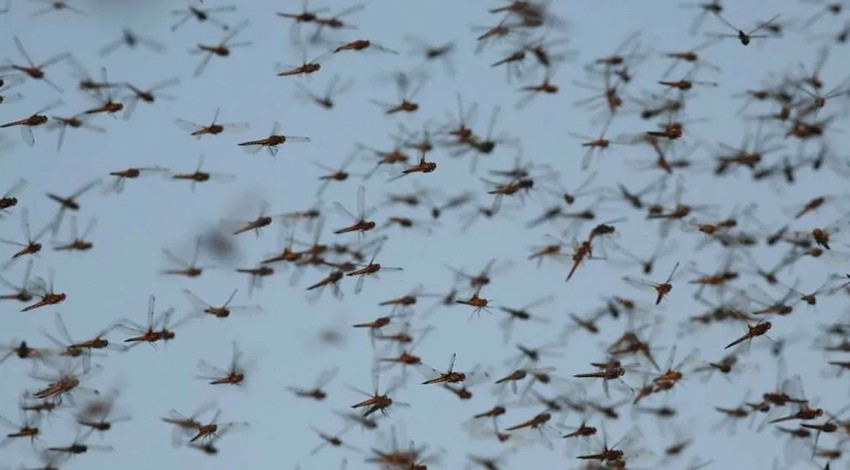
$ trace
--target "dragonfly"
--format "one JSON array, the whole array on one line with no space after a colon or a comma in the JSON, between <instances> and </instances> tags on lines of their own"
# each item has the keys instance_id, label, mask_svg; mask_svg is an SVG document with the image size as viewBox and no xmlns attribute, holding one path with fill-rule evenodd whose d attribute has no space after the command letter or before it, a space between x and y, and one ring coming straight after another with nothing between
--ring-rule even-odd
<instances>
[{"instance_id":1,"label":"dragonfly","mask_svg":"<svg viewBox=\"0 0 850 470\"><path fill-rule=\"evenodd\" d=\"M442 372L421 363L416 366L419 371L426 379L421 385L436 384L454 384L464 382L467 378L467 373L454 371L454 366L456 358L456 353L453 353L446 371ZM474 375L470 372L470 378Z\"/></svg>"},{"instance_id":2,"label":"dragonfly","mask_svg":"<svg viewBox=\"0 0 850 470\"><path fill-rule=\"evenodd\" d=\"M190 5L184 9L172 10L171 15L180 17L176 23L169 28L172 32L176 31L191 19L194 19L201 23L207 22L220 28L225 31L229 29L228 25L217 18L214 14L228 12L236 11L236 5L230 5L217 7L203 8L196 6Z\"/></svg>"},{"instance_id":3,"label":"dragonfly","mask_svg":"<svg viewBox=\"0 0 850 470\"><path fill-rule=\"evenodd\" d=\"M59 244L53 248L56 251L68 251L72 250L77 251L87 251L93 248L93 242L86 240L94 228L97 222L97 218L92 218L81 235L79 234L77 217L75 215L71 220L71 233L72 237L71 241L63 244Z\"/></svg>"},{"instance_id":4,"label":"dragonfly","mask_svg":"<svg viewBox=\"0 0 850 470\"><path fill-rule=\"evenodd\" d=\"M4 264L3 269L9 267L14 260L25 255L33 255L41 251L42 245L39 241L49 229L53 226L53 222L49 223L37 233L35 237L32 236L29 221L29 210L25 208L21 210L21 225L27 241L24 243L0 238L0 242L10 245L20 247L19 251L13 254L8 262Z\"/></svg>"},{"instance_id":5,"label":"dragonfly","mask_svg":"<svg viewBox=\"0 0 850 470\"><path fill-rule=\"evenodd\" d=\"M212 173L200 170L202 169L206 157L202 154L199 158L198 164L193 172L189 173L171 173L171 179L176 180L180 180L191 181L190 189L193 193L197 184L212 181L216 181L224 183L235 180L235 175L227 173Z\"/></svg>"},{"instance_id":6,"label":"dragonfly","mask_svg":"<svg viewBox=\"0 0 850 470\"><path fill-rule=\"evenodd\" d=\"M70 52L66 52L55 55L38 64L35 63L27 53L18 37L14 36L13 38L17 49L20 54L26 61L28 65L17 65L9 61L7 65L0 67L0 72L15 70L33 79L42 81L61 93L63 90L50 80L46 78L44 69L71 57Z\"/></svg>"},{"instance_id":7,"label":"dragonfly","mask_svg":"<svg viewBox=\"0 0 850 470\"><path fill-rule=\"evenodd\" d=\"M361 240L364 232L374 229L377 223L368 219L377 209L377 207L372 207L367 211L365 208L365 186L359 185L357 195L357 217L338 202L334 201L333 205L339 212L347 216L356 223L352 225L334 231L334 234L341 234L353 232L359 232Z\"/></svg>"},{"instance_id":8,"label":"dragonfly","mask_svg":"<svg viewBox=\"0 0 850 470\"><path fill-rule=\"evenodd\" d=\"M358 265L360 268L347 273L346 276L359 276L355 289L355 294L359 294L362 290L362 288L366 275L372 275L376 277L379 271L400 271L403 269L399 267L392 267L384 266L379 263L374 262L383 245L380 245L373 255L367 265Z\"/></svg>"},{"instance_id":9,"label":"dragonfly","mask_svg":"<svg viewBox=\"0 0 850 470\"><path fill-rule=\"evenodd\" d=\"M289 136L281 134L280 122L274 121L271 132L268 137L239 143L236 145L243 147L243 150L249 153L255 153L265 146L269 154L273 157L277 155L280 146L287 142L300 143L310 142L312 140L309 137Z\"/></svg>"},{"instance_id":10,"label":"dragonfly","mask_svg":"<svg viewBox=\"0 0 850 470\"><path fill-rule=\"evenodd\" d=\"M104 57L109 55L120 47L125 46L129 49L134 49L138 46L144 46L154 52L159 53L163 52L166 48L160 43L152 39L145 37L139 35L128 28L123 28L121 32L121 37L110 42L100 48L98 52L100 56Z\"/></svg>"},{"instance_id":11,"label":"dragonfly","mask_svg":"<svg viewBox=\"0 0 850 470\"><path fill-rule=\"evenodd\" d=\"M230 305L239 290L235 288L224 304L220 306L214 306L203 301L189 289L183 289L183 293L189 300L196 312L195 316L200 316L209 315L221 319L229 317L233 313L241 312L247 314L262 311L262 306L232 306Z\"/></svg>"},{"instance_id":12,"label":"dragonfly","mask_svg":"<svg viewBox=\"0 0 850 470\"><path fill-rule=\"evenodd\" d=\"M310 389L291 386L285 387L296 396L302 398L309 398L317 401L321 401L327 398L327 392L325 392L324 387L333 380L339 371L339 367L333 367L333 368L322 371L315 380L311 388Z\"/></svg>"},{"instance_id":13,"label":"dragonfly","mask_svg":"<svg viewBox=\"0 0 850 470\"><path fill-rule=\"evenodd\" d=\"M93 115L81 112L72 116L60 117L62 116L51 116L51 120L47 123L46 128L48 130L59 129L59 135L57 141L57 152L60 150L64 141L66 131L68 128L77 129L84 128L94 132L103 133L107 132L104 128L92 124L88 121L93 119Z\"/></svg>"},{"instance_id":14,"label":"dragonfly","mask_svg":"<svg viewBox=\"0 0 850 470\"><path fill-rule=\"evenodd\" d=\"M1 276L0 277L0 282L13 292L0 295L0 300L15 300L26 303L29 302L33 299L33 295L29 290L29 280L32 269L33 260L30 258L25 269L23 280L20 286L16 286Z\"/></svg>"},{"instance_id":15,"label":"dragonfly","mask_svg":"<svg viewBox=\"0 0 850 470\"><path fill-rule=\"evenodd\" d=\"M56 305L65 301L68 296L64 293L55 293L53 286L53 271L50 271L48 282L39 277L34 278L30 283L27 290L40 297L39 301L22 309L21 312L25 312L50 305Z\"/></svg>"},{"instance_id":16,"label":"dragonfly","mask_svg":"<svg viewBox=\"0 0 850 470\"><path fill-rule=\"evenodd\" d=\"M135 336L125 339L124 343L131 343L130 348L142 342L147 342L155 347L155 343L159 341L165 342L175 338L174 329L192 317L185 317L177 323L169 326L170 321L175 311L173 307L163 312L155 319L154 318L156 300L154 295L150 295L148 300L147 319L147 325L143 326L129 320L124 320L118 323L116 327L126 332Z\"/></svg>"},{"instance_id":17,"label":"dragonfly","mask_svg":"<svg viewBox=\"0 0 850 470\"><path fill-rule=\"evenodd\" d=\"M167 417L160 418L162 421L174 425L174 429L172 435L172 443L175 448L182 445L183 435L193 431L198 428L201 424L198 420L200 416L211 410L216 406L214 402L209 401L202 404L188 417L185 416L173 409L169 410Z\"/></svg>"},{"instance_id":18,"label":"dragonfly","mask_svg":"<svg viewBox=\"0 0 850 470\"><path fill-rule=\"evenodd\" d=\"M210 124L206 125L197 124L193 122L182 119L176 119L175 123L180 127L199 139L204 135L217 135L227 130L231 132L239 132L249 129L248 123L219 123L218 120L220 112L220 107L218 107Z\"/></svg>"},{"instance_id":19,"label":"dragonfly","mask_svg":"<svg viewBox=\"0 0 850 470\"><path fill-rule=\"evenodd\" d=\"M639 288L650 287L656 291L657 295L655 304L657 305L671 292L673 287L671 282L674 278L679 265L678 261L674 266L668 278L663 283L658 283L647 280L642 280L625 277L622 279L629 284Z\"/></svg>"},{"instance_id":20,"label":"dragonfly","mask_svg":"<svg viewBox=\"0 0 850 470\"><path fill-rule=\"evenodd\" d=\"M12 186L12 187L0 196L0 218L2 218L2 213L8 209L17 205L19 201L15 196L27 186L27 180L20 178Z\"/></svg>"},{"instance_id":21,"label":"dragonfly","mask_svg":"<svg viewBox=\"0 0 850 470\"><path fill-rule=\"evenodd\" d=\"M32 131L32 127L40 126L46 124L49 120L47 116L44 113L62 104L62 100L57 100L52 102L28 117L14 121L8 122L0 125L0 128L8 128L18 126L20 127L22 139L28 146L33 147L35 143L35 138Z\"/></svg>"},{"instance_id":22,"label":"dragonfly","mask_svg":"<svg viewBox=\"0 0 850 470\"><path fill-rule=\"evenodd\" d=\"M232 48L245 47L253 43L249 41L245 41L236 43L229 43L232 39L249 25L249 20L244 20L237 25L227 33L219 43L215 45L208 45L198 44L197 48L190 51L193 54L206 54L195 70L194 76L199 77L203 72L213 56L226 57L230 55Z\"/></svg>"},{"instance_id":23,"label":"dragonfly","mask_svg":"<svg viewBox=\"0 0 850 470\"><path fill-rule=\"evenodd\" d=\"M201 275L205 269L211 269L213 266L197 266L197 259L200 252L201 238L196 239L192 258L190 263L187 263L183 260L175 255L171 250L165 249L162 250L164 255L175 265L179 265L182 269L168 269L160 271L164 274L179 275L191 278L195 278Z\"/></svg>"},{"instance_id":24,"label":"dragonfly","mask_svg":"<svg viewBox=\"0 0 850 470\"><path fill-rule=\"evenodd\" d=\"M253 365L242 363L243 353L238 347L237 343L233 340L232 345L232 358L228 369L223 369L213 366L204 360L201 360L198 364L199 369L203 371L205 375L199 375L198 378L208 380L211 385L227 384L240 386L244 384L248 370Z\"/></svg>"},{"instance_id":25,"label":"dragonfly","mask_svg":"<svg viewBox=\"0 0 850 470\"><path fill-rule=\"evenodd\" d=\"M87 183L69 196L64 197L51 193L46 193L48 198L60 204L60 207L55 219L54 225L52 227L52 234L55 235L58 231L66 211L79 211L81 206L77 200L82 195L100 184L99 178Z\"/></svg>"}]
</instances>

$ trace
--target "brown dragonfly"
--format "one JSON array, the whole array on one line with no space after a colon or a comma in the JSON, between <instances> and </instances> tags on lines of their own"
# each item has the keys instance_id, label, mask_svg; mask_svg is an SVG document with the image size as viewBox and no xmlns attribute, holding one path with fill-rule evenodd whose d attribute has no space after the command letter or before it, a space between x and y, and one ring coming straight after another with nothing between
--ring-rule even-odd
<instances>
[{"instance_id":1,"label":"brown dragonfly","mask_svg":"<svg viewBox=\"0 0 850 470\"><path fill-rule=\"evenodd\" d=\"M198 164L193 172L189 173L180 173L176 172L171 174L171 179L189 181L191 182L190 188L193 193L197 184L211 181L215 181L225 183L235 180L235 175L227 173L213 173L202 171L202 168L206 157L202 154L199 158Z\"/></svg>"},{"instance_id":2,"label":"brown dragonfly","mask_svg":"<svg viewBox=\"0 0 850 470\"><path fill-rule=\"evenodd\" d=\"M20 127L22 139L28 146L33 147L35 143L35 139L32 130L33 127L40 126L46 124L49 120L47 116L44 113L62 104L62 100L56 100L29 116L25 118L5 123L0 126L0 128L7 128L16 126Z\"/></svg>"},{"instance_id":3,"label":"brown dragonfly","mask_svg":"<svg viewBox=\"0 0 850 470\"><path fill-rule=\"evenodd\" d=\"M13 63L0 67L0 72L3 72L12 70L17 71L33 79L45 82L57 91L61 93L63 90L50 80L46 78L44 69L48 67L71 57L71 53L67 52L55 55L38 64L34 63L24 48L18 37L14 36L13 38L17 49L20 54L26 61L28 65L17 65Z\"/></svg>"},{"instance_id":4,"label":"brown dragonfly","mask_svg":"<svg viewBox=\"0 0 850 470\"><path fill-rule=\"evenodd\" d=\"M3 269L8 268L16 258L26 255L33 255L41 251L42 245L39 241L49 229L53 227L54 223L52 220L33 237L31 233L29 222L29 210L25 208L21 210L21 217L22 229L26 238L25 243L4 239L0 238L0 242L10 245L20 247L17 252L12 255L10 260L3 265Z\"/></svg>"},{"instance_id":5,"label":"brown dragonfly","mask_svg":"<svg viewBox=\"0 0 850 470\"><path fill-rule=\"evenodd\" d=\"M12 187L0 196L0 219L3 219L3 213L8 209L17 205L19 201L15 196L21 192L27 186L27 180L20 178L11 186Z\"/></svg>"},{"instance_id":6,"label":"brown dragonfly","mask_svg":"<svg viewBox=\"0 0 850 470\"><path fill-rule=\"evenodd\" d=\"M196 313L192 315L196 317L209 315L221 319L227 318L233 313L238 313L249 314L262 311L262 307L257 305L255 306L230 306L239 289L235 289L228 298L226 302L220 306L214 306L205 302L188 289L183 289L183 293L187 297Z\"/></svg>"},{"instance_id":7,"label":"brown dragonfly","mask_svg":"<svg viewBox=\"0 0 850 470\"><path fill-rule=\"evenodd\" d=\"M322 371L318 376L310 389L290 386L285 387L296 396L302 398L309 398L317 401L321 401L328 397L327 393L324 389L325 386L333 380L340 370L337 366L336 367Z\"/></svg>"},{"instance_id":8,"label":"brown dragonfly","mask_svg":"<svg viewBox=\"0 0 850 470\"><path fill-rule=\"evenodd\" d=\"M46 193L46 197L61 205L55 218L55 222L52 228L52 234L55 235L58 231L60 229L63 218L66 211L79 211L81 206L77 200L82 195L100 184L99 178L87 183L70 195L66 197L51 193Z\"/></svg>"},{"instance_id":9,"label":"brown dragonfly","mask_svg":"<svg viewBox=\"0 0 850 470\"><path fill-rule=\"evenodd\" d=\"M156 342L166 342L175 338L174 329L192 317L188 315L173 325L169 325L171 319L175 311L173 307L163 312L154 320L155 306L155 298L152 294L149 297L147 313L147 325L143 326L129 320L124 320L115 325L116 327L134 336L124 340L125 343L131 343L130 347L134 347L143 342L147 342L154 347Z\"/></svg>"},{"instance_id":10,"label":"brown dragonfly","mask_svg":"<svg viewBox=\"0 0 850 470\"><path fill-rule=\"evenodd\" d=\"M245 47L253 43L249 41L245 41L234 43L229 42L250 24L249 20L243 20L229 31L217 45L210 45L198 44L197 48L190 51L191 54L205 54L205 56L196 68L194 74L195 77L199 77L203 72L213 56L226 57L230 55L232 48Z\"/></svg>"},{"instance_id":11,"label":"brown dragonfly","mask_svg":"<svg viewBox=\"0 0 850 470\"><path fill-rule=\"evenodd\" d=\"M53 286L53 271L50 271L49 277L49 281L45 281L43 278L37 277L33 279L27 289L30 292L41 298L39 301L24 308L20 312L25 312L50 305L55 305L63 302L68 296L64 293L55 293Z\"/></svg>"},{"instance_id":12,"label":"brown dragonfly","mask_svg":"<svg viewBox=\"0 0 850 470\"><path fill-rule=\"evenodd\" d=\"M218 119L220 112L220 107L215 110L213 119L210 124L206 125L199 124L183 119L176 119L175 123L180 127L190 133L190 135L200 138L204 135L216 135L220 134L226 130L232 132L239 132L249 129L248 123L219 123Z\"/></svg>"},{"instance_id":13,"label":"brown dragonfly","mask_svg":"<svg viewBox=\"0 0 850 470\"><path fill-rule=\"evenodd\" d=\"M268 137L239 143L237 145L241 147L248 153L257 153L261 148L265 147L270 155L273 157L277 155L280 146L288 142L297 143L303 143L312 141L309 137L291 136L281 134L281 125L276 120L273 124L271 132Z\"/></svg>"},{"instance_id":14,"label":"brown dragonfly","mask_svg":"<svg viewBox=\"0 0 850 470\"><path fill-rule=\"evenodd\" d=\"M207 380L209 384L214 385L224 384L242 386L245 382L248 370L252 368L252 364L242 362L243 357L243 353L238 347L237 343L233 340L232 345L232 357L228 369L224 369L214 366L203 360L198 363L198 367L205 374L196 376L198 378Z\"/></svg>"}]
</instances>

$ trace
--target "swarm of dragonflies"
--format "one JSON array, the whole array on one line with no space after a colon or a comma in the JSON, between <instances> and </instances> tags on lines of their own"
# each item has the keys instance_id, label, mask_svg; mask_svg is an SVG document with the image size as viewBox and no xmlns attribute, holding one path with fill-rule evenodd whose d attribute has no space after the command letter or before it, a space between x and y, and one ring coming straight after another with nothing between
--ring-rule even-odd
<instances>
[{"instance_id":1,"label":"swarm of dragonflies","mask_svg":"<svg viewBox=\"0 0 850 470\"><path fill-rule=\"evenodd\" d=\"M754 7L725 0L622 4L612 8L539 0L373 4L301 0L277 7L196 0L149 6L144 24L120 24L110 8L136 7L69 0L0 4L6 48L0 58L0 337L0 467L50 470L103 465L143 468L201 465L230 468L276 459L277 467L397 470L544 468L609 469L642 468L847 468L850 458L850 202L847 122L850 117L850 3L842 0L786 0ZM264 435L288 445L280 453Z\"/></svg>"}]
</instances>

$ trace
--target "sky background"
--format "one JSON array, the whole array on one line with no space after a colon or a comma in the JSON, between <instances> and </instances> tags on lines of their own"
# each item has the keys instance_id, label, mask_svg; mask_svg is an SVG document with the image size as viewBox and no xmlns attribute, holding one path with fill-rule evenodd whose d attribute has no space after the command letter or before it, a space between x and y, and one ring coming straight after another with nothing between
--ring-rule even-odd
<instances>
[{"instance_id":1,"label":"sky background","mask_svg":"<svg viewBox=\"0 0 850 470\"><path fill-rule=\"evenodd\" d=\"M25 146L16 128L0 131L0 192L22 177L29 181L17 205L0 220L0 237L20 238L20 210L27 207L36 232L58 208L43 193L69 194L96 177L105 184L81 196L80 227L97 218L90 253L44 252L35 257L34 276L55 272L55 290L69 294L65 303L21 314L19 303L0 303L0 342L25 339L33 346L50 346L41 330L53 331L53 312L60 312L74 339L82 339L121 317L144 323L149 294L156 295L157 312L174 306L178 319L192 310L181 290L187 288L214 305L239 288L234 305L262 305L262 314L221 320L204 318L184 324L168 347L145 345L92 360L104 370L83 383L100 391L120 386L119 411L133 418L91 444L110 444L115 450L76 457L61 468L271 468L336 469L344 456L352 469L369 468L364 455L328 447L312 458L307 453L321 441L309 426L334 434L344 426L333 412L364 399L345 385L370 390L374 351L366 333L349 326L390 312L376 304L422 285L427 292L446 293L454 280L446 265L477 272L493 258L513 261L484 291L491 304L518 307L550 294L555 300L538 308L549 325L517 325L510 342L537 346L557 339L570 312L586 317L609 295L629 296L650 306L655 294L622 283L622 275L642 277L636 266L590 261L566 284L567 264L544 263L539 269L525 258L551 234L567 240L585 237L592 225L571 232L567 223L528 229L523 225L554 202L546 192L535 192L523 203L506 199L496 221L478 222L461 234L461 212L445 214L431 235L392 229L377 262L404 269L366 280L362 293L354 295L354 280L344 279L342 302L326 294L316 303L307 302L304 287L326 275L310 267L295 286L282 268L249 297L247 279L232 269L251 266L281 247L280 224L236 237L236 256L220 261L204 250L198 264L216 266L196 279L166 277L163 248L190 259L195 237L227 219L252 220L265 200L271 215L314 207L321 168L339 166L357 143L388 150L398 123L413 129L454 112L456 94L479 107L473 130L484 133L493 107L502 106L495 130L521 139L521 158L557 169L559 183L571 188L583 182L581 141L568 133L597 136L596 114L573 103L594 93L573 82L601 82L585 73L582 65L612 52L635 30L647 55L625 95L659 89L655 82L668 65L659 52L694 48L706 39L687 32L698 10L669 2L553 2L552 12L565 21L575 59L560 65L554 78L561 91L516 110L519 87L541 81L540 70L508 84L504 71L489 66L512 51L509 44L494 45L475 55L476 27L495 25L502 17L486 12L499 3L374 1L348 19L358 28L329 36L340 43L364 37L401 53L335 54L311 77L278 77L276 63L299 65L303 50L290 42L291 22L273 13L299 11L301 2L248 2L217 18L231 25L248 18L251 25L234 40L253 42L224 58L214 56L199 79L192 76L201 56L188 53L198 44L215 44L224 34L214 26L190 21L174 33L172 9L188 6L182 2L72 1L86 16L63 11L32 17L44 3L15 1L0 19L0 56L21 63L11 35L17 35L35 62L68 50L95 78L104 65L111 79L145 87L175 76L181 84L163 91L177 99L139 104L130 120L100 115L92 121L107 132L68 129L61 152L56 150L57 133L35 128L35 147ZM723 72L699 71L698 79L721 84L696 90L687 105L687 119L705 119L686 128L686 143L701 145L693 157L708 163L719 141L736 147L754 129L736 113L743 101L731 95L760 86L767 76L814 66L819 46L828 42L813 35L839 32L845 17L825 16L808 29L743 46L732 38L700 51ZM710 468L772 468L775 456L782 463L785 439L769 430L742 429L733 437L711 430L720 417L712 406L736 407L749 390L755 397L775 386L778 368L761 339L741 359L752 367L746 375L702 383L692 376L668 394L649 397L647 405L673 404L682 414L675 422L697 443L667 468L686 468L692 458L715 461ZM820 195L834 196L837 204L791 225L799 231L829 224L848 211L844 178L830 171L800 171L796 185L753 183L745 172L718 180L706 170L685 172L684 202L714 206L717 217L756 201L759 219L774 229L790 221L789 209ZM486 384L470 404L414 380L394 397L411 407L395 409L381 425L394 424L403 438L447 451L439 468L463 468L467 453L490 455L507 449L493 439L471 439L460 424L495 403ZM412 327L436 327L415 351L432 368L445 368L452 353L457 353L456 371L481 365L505 376L515 349L503 341L498 309L470 321L470 309L457 305L421 319L419 307ZM770 337L795 339L786 355L789 376L800 373L807 396L833 412L846 405L847 380L826 378L824 355L810 348L819 326L845 318L845 299L835 297L775 321ZM366 207L384 203L385 194L410 191L414 182L451 194L470 189L479 205L490 204L483 170L511 168L517 151L504 147L480 159L477 175L469 174L469 157L452 158L444 148L429 154L438 171L387 182L390 174L382 172L366 182ZM662 363L674 344L681 359L696 348L700 359L720 360L724 345L745 332L744 326L715 325L690 335L677 334L687 317L705 311L692 297L689 272L661 306L651 308L664 325L656 340ZM222 409L222 421L249 421L249 430L224 436L216 458L171 445L171 428L160 420L172 408L186 415L209 399ZM18 120L60 97L64 103L49 115L69 115L96 104L76 89L75 68L65 61L46 70L63 92L29 79L9 91L24 95L20 102L0 105L0 120ZM637 169L653 160L649 148L622 146L592 160L597 185L642 187L661 173ZM235 182L198 184L193 193L187 184L155 176L128 182L122 194L104 194L110 170L157 165L176 171L192 172L203 154L207 171L236 174ZM588 371L589 362L604 358L599 346L621 334L624 323L605 319L601 336L573 333L550 364L563 377ZM791 1L751 1L727 5L726 18L745 29L774 15L798 25L823 7ZM659 228L622 204L609 202L596 206L599 222L624 217L617 242L643 255L654 250ZM422 108L415 114L386 117L371 100L394 101L396 91L386 75L423 66L430 77L416 98ZM720 248L694 249L704 236L673 229L679 250L661 259L651 279L662 280L677 261L709 273L719 267ZM199 359L223 366L230 360L232 340L256 363L243 387L214 387L194 377ZM556 439L554 451L536 444L523 445L508 461L510 468L575 468L577 445ZM0 414L15 421L19 393L40 387L28 374L32 366L13 357L0 366ZM327 215L322 241L355 242L356 236L327 233L349 223L331 208L332 200L354 208L360 177L329 186L321 198ZM802 260L782 279L806 292L817 289L830 274L845 272L848 258ZM646 446L659 455L676 433L661 434L655 418L631 415L625 407L622 420L605 422L610 443L638 424ZM299 81L319 94L336 73L355 82L330 112L296 98ZM276 120L287 135L310 137L312 142L285 144L277 155L244 153L235 143L266 136ZM455 40L454 74L411 53L410 34L437 45ZM177 118L206 124L220 107L220 122L246 122L251 130L196 139L175 124ZM340 367L324 403L295 399L286 385L310 386L322 370ZM120 36L123 27L162 43L165 52L120 48L105 58L96 51ZM828 90L847 79L847 45L833 48L821 73ZM68 411L60 411L43 425L49 446L71 442L75 431ZM29 444L14 442L0 450L0 467L38 467ZM827 140L838 156L848 143L842 112L847 99L829 102L823 115L838 114ZM614 120L608 136L640 133L655 126L632 115ZM343 439L366 452L385 440L354 428ZM509 408L502 427L529 419L540 409L528 405ZM332 347L319 342L320 331L331 326L344 333L344 344ZM751 251L763 265L775 262L782 253L760 247ZM776 138L785 147L770 158L800 155L798 142ZM381 206L375 219L412 213L405 207ZM1 275L18 283L26 263L19 261ZM701 31L730 32L716 18L706 17ZM588 383L587 396L605 401L600 383ZM832 248L849 254L844 228ZM349 170L365 174L371 164L359 157ZM353 3L311 2L338 12ZM309 243L313 234L298 226L295 238ZM748 276L736 285L745 289L759 280ZM651 458L640 468L660 468L659 458ZM564 423L577 426L582 417L571 413ZM58 241L70 237L67 216ZM327 47L308 50L309 59L323 54ZM835 446L835 437L822 436L822 445ZM752 104L749 113L774 111ZM121 342L124 334L115 330L108 338ZM793 468L816 468L798 460Z\"/></svg>"}]
</instances>

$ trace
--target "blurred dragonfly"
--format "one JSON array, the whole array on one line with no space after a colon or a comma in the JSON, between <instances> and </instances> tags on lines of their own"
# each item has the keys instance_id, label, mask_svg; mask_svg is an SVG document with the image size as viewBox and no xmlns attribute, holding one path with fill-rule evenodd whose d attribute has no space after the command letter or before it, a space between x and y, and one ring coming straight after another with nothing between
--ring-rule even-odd
<instances>
[{"instance_id":1,"label":"blurred dragonfly","mask_svg":"<svg viewBox=\"0 0 850 470\"><path fill-rule=\"evenodd\" d=\"M183 293L188 299L192 305L196 313L193 315L197 317L209 315L221 319L229 317L233 313L251 314L262 311L262 306L230 306L239 289L234 290L225 303L217 307L207 303L202 300L189 289L183 289Z\"/></svg>"},{"instance_id":2,"label":"blurred dragonfly","mask_svg":"<svg viewBox=\"0 0 850 470\"><path fill-rule=\"evenodd\" d=\"M245 47L253 43L249 41L245 41L234 43L230 42L234 37L246 28L250 24L249 20L243 20L227 33L217 45L210 45L198 44L197 48L190 51L191 54L206 54L195 70L194 76L198 77L202 74L210 60L213 56L226 57L230 55L232 48Z\"/></svg>"},{"instance_id":3,"label":"blurred dragonfly","mask_svg":"<svg viewBox=\"0 0 850 470\"><path fill-rule=\"evenodd\" d=\"M0 72L10 71L13 70L24 74L32 79L43 81L49 85L57 91L61 93L63 90L50 80L46 78L44 69L71 57L70 53L66 52L55 55L38 64L34 62L27 53L18 37L14 36L13 38L17 49L20 54L26 61L28 65L17 65L7 60L8 64L0 67Z\"/></svg>"},{"instance_id":4,"label":"blurred dragonfly","mask_svg":"<svg viewBox=\"0 0 850 470\"><path fill-rule=\"evenodd\" d=\"M205 160L205 156L202 154L199 158L198 164L194 172L188 173L178 173L176 172L171 174L171 179L176 180L180 180L191 181L190 187L192 192L194 192L196 184L211 181L216 181L224 183L235 180L235 175L227 173L214 173L206 172L201 170Z\"/></svg>"},{"instance_id":5,"label":"blurred dragonfly","mask_svg":"<svg viewBox=\"0 0 850 470\"><path fill-rule=\"evenodd\" d=\"M248 123L217 123L220 111L220 107L216 109L213 119L210 124L206 125L197 124L183 119L178 119L174 122L180 127L188 132L193 136L199 138L204 135L217 135L227 130L231 132L239 132L249 129Z\"/></svg>"},{"instance_id":6,"label":"blurred dragonfly","mask_svg":"<svg viewBox=\"0 0 850 470\"><path fill-rule=\"evenodd\" d=\"M108 43L99 49L98 54L103 57L107 56L119 48L123 46L129 49L134 49L138 46L143 46L152 51L158 53L164 52L165 48L161 43L152 39L145 37L139 35L128 28L124 28L121 33L121 37Z\"/></svg>"}]
</instances>

